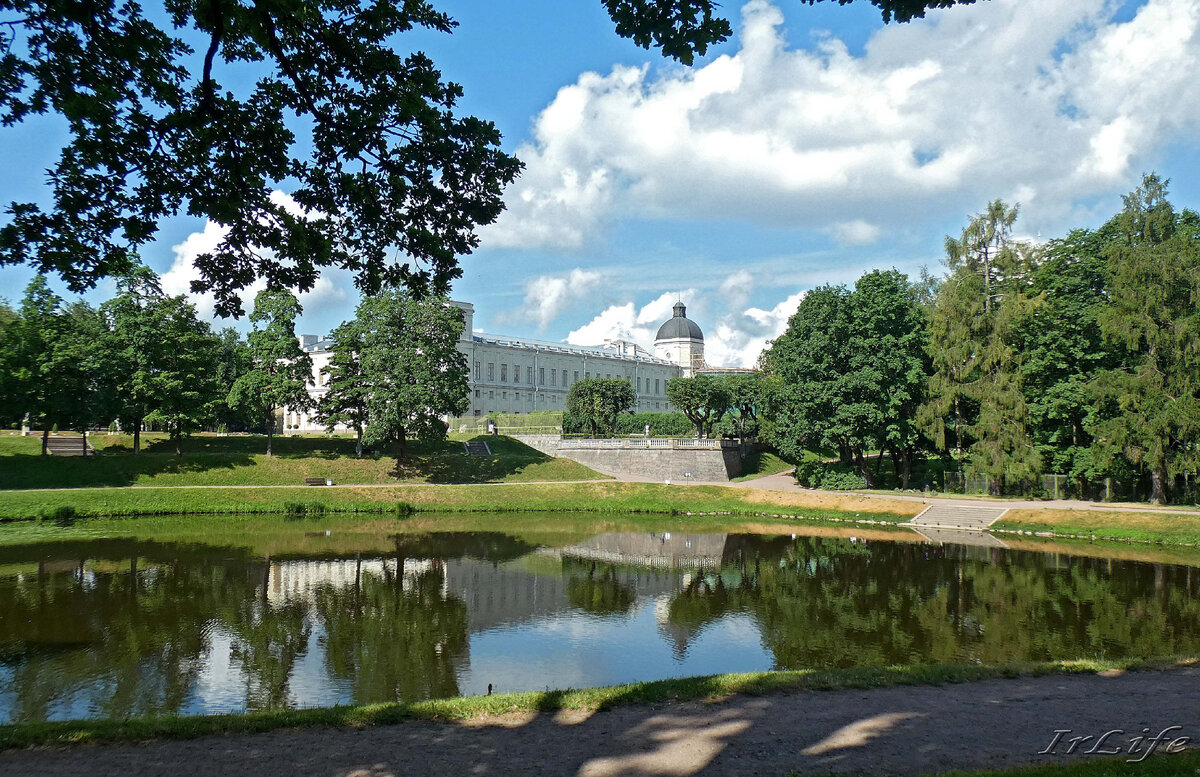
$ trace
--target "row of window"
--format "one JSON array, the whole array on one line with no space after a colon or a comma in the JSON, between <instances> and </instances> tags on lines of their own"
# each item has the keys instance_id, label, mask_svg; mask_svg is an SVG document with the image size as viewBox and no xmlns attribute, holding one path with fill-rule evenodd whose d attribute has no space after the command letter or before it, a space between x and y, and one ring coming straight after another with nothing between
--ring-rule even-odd
<instances>
[{"instance_id":1,"label":"row of window","mask_svg":"<svg viewBox=\"0 0 1200 777\"><path fill-rule=\"evenodd\" d=\"M580 371L574 370L569 381L567 369L549 368L549 385L565 387L580 380ZM510 373L513 383L521 383L521 365L511 364L511 374L507 363L499 363L499 382L508 384ZM496 363L490 361L486 366L487 381L496 383ZM650 392L651 385L650 378L643 378L639 376L637 380L637 391L640 395L643 391L643 379L646 392ZM542 386L546 385L547 369L540 366L537 370L537 385ZM534 385L534 367L525 366L525 384ZM474 361L473 374L476 381L481 381L481 361ZM662 379L656 378L653 382L653 393L658 395L661 391ZM592 376L590 372L585 372L584 377L589 380ZM612 373L605 373L604 378L612 378Z\"/></svg>"}]
</instances>

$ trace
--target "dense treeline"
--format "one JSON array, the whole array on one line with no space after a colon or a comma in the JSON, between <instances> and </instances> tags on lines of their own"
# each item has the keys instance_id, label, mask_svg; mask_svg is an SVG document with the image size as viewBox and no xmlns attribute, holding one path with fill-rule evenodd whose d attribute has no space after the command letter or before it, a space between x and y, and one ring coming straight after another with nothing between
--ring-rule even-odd
<instances>
[{"instance_id":1,"label":"dense treeline","mask_svg":"<svg viewBox=\"0 0 1200 777\"><path fill-rule=\"evenodd\" d=\"M180 454L182 435L198 429L266 431L268 456L281 410L312 410L331 430L337 423L357 431L359 456L363 444L395 443L402 457L408 438L439 439L446 435L441 416L463 411L467 389L465 359L454 347L463 322L459 310L434 297L418 302L403 292L390 288L362 302L353 318L334 331L340 347L322 377L325 390L318 405L308 393L314 385L311 357L300 348L294 324L302 309L293 293L271 288L257 293L250 319L252 330L244 340L233 328L215 332L184 297L164 294L156 274L142 265L117 280L117 295L97 308L82 301L67 303L52 292L41 274L31 282L17 310L0 303L0 423L42 429L44 455L50 430L111 427L132 432L134 453L139 453L143 427L167 430Z\"/></svg>"},{"instance_id":2,"label":"dense treeline","mask_svg":"<svg viewBox=\"0 0 1200 777\"><path fill-rule=\"evenodd\" d=\"M1097 230L1079 230L1041 245L1022 243L1011 236L1017 210L997 200L946 245L946 276L914 283L895 271L868 273L852 288L821 286L805 296L786 331L762 357L766 436L783 452L834 451L844 471L852 468L866 486L875 485L884 457L892 459L897 483L907 487L916 458L940 456L942 468L985 479L991 492L1036 490L1041 474L1061 474L1085 498L1122 493L1159 502L1196 499L1195 479L1200 466L1200 217L1190 210L1176 211L1167 198L1166 182L1151 174L1124 201L1124 209Z\"/></svg>"}]
</instances>

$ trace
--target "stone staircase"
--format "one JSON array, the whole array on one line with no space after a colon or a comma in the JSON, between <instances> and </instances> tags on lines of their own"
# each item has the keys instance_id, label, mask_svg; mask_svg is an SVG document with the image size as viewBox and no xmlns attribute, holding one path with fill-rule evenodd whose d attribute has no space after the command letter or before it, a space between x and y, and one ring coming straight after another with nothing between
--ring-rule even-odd
<instances>
[{"instance_id":1,"label":"stone staircase","mask_svg":"<svg viewBox=\"0 0 1200 777\"><path fill-rule=\"evenodd\" d=\"M485 456L490 456L491 452L487 442L483 440L473 439L465 442L464 445L468 455Z\"/></svg>"},{"instance_id":2,"label":"stone staircase","mask_svg":"<svg viewBox=\"0 0 1200 777\"><path fill-rule=\"evenodd\" d=\"M964 503L958 500L939 500L930 505L906 525L919 529L923 527L976 531L984 531L1007 512L1008 508L984 503Z\"/></svg>"},{"instance_id":3,"label":"stone staircase","mask_svg":"<svg viewBox=\"0 0 1200 777\"><path fill-rule=\"evenodd\" d=\"M80 437L52 435L47 438L47 453L51 455L62 456L78 456L83 455L82 442ZM89 442L87 445L87 455L95 455L95 450Z\"/></svg>"}]
</instances>

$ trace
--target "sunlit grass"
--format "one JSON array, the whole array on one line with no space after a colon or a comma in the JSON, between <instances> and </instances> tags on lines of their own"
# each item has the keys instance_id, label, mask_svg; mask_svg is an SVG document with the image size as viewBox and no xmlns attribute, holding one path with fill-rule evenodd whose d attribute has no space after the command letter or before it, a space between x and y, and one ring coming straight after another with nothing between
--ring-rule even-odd
<instances>
[{"instance_id":1,"label":"sunlit grass","mask_svg":"<svg viewBox=\"0 0 1200 777\"><path fill-rule=\"evenodd\" d=\"M245 734L284 728L326 726L359 728L417 719L459 720L518 712L546 712L562 710L603 710L622 705L694 700L719 700L735 694L759 695L768 693L862 689L904 685L936 685L1010 677L1058 674L1086 674L1109 670L1161 669L1195 662L1191 657L1159 660L1093 660L991 665L925 665L879 668L855 668L726 674L665 680L578 690L558 690L432 700L413 703L393 703L296 710L255 711L242 714L149 717L114 720L23 723L0 726L0 748L168 738L189 738L213 734Z\"/></svg>"}]
</instances>

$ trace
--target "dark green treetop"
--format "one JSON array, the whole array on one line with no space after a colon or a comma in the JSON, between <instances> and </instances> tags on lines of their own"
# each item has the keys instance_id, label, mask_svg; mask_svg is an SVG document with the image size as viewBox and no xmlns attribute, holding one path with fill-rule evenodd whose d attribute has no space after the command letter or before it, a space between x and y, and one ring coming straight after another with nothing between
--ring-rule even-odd
<instances>
[{"instance_id":1,"label":"dark green treetop","mask_svg":"<svg viewBox=\"0 0 1200 777\"><path fill-rule=\"evenodd\" d=\"M576 419L581 419L590 436L613 433L616 428L617 417L632 408L636 401L634 389L628 380L621 378L586 378L574 382L569 388L566 402L567 412Z\"/></svg>"}]
</instances>

